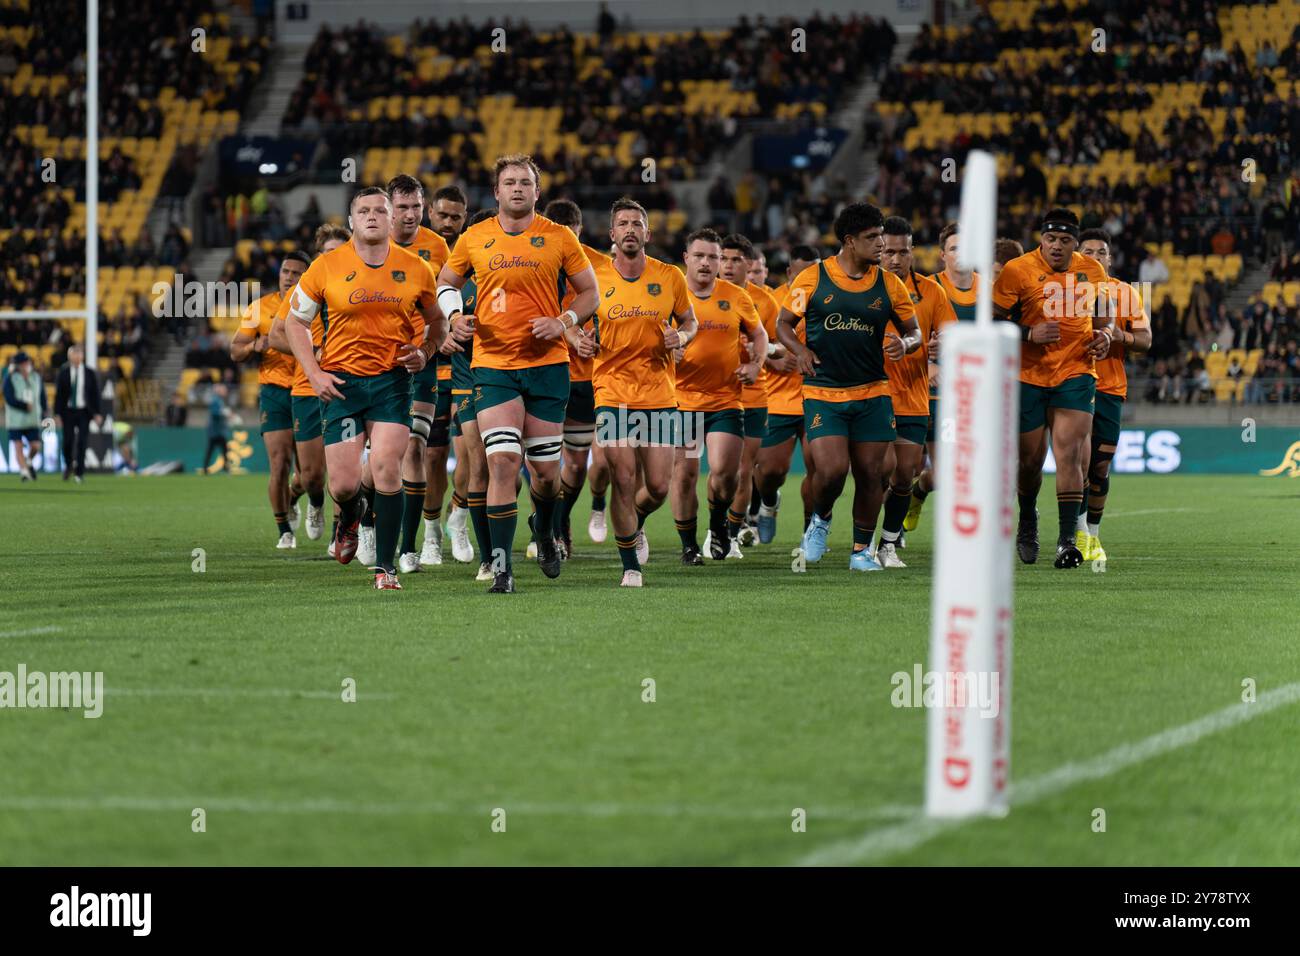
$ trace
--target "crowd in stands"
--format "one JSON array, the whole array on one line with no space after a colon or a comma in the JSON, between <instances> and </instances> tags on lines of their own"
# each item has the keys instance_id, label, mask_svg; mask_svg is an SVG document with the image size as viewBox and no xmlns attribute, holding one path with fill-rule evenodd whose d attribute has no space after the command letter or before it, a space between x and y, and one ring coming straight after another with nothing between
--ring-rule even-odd
<instances>
[{"instance_id":1,"label":"crowd in stands","mask_svg":"<svg viewBox=\"0 0 1300 956\"><path fill-rule=\"evenodd\" d=\"M243 109L259 74L255 64L264 64L270 45L242 37L233 38L236 48L229 59L240 67L229 74L217 72L206 46L215 37L228 35L214 18L214 0L170 0L160 13L160 5L132 0L101 0L99 24L99 87L101 91L101 126L117 135L149 136L157 133L131 131L149 129L156 99L163 88L172 87L179 98L203 100L206 109ZM0 8L0 25L32 26L39 41L28 44L21 58L39 75L69 75L60 117L83 108L86 37L85 3L78 0L41 0L22 11L17 5ZM68 135L75 135L85 127L69 121ZM201 37L194 35L195 28L204 31Z\"/></svg>"}]
</instances>

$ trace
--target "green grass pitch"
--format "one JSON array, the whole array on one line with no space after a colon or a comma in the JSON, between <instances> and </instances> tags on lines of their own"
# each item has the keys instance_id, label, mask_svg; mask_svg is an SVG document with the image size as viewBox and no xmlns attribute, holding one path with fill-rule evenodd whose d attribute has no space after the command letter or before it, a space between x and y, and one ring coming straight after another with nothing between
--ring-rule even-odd
<instances>
[{"instance_id":1,"label":"green grass pitch","mask_svg":"<svg viewBox=\"0 0 1300 956\"><path fill-rule=\"evenodd\" d=\"M1293 864L1300 856L1300 829L1293 826L1299 705L1292 703L1078 778L1014 807L1007 819L975 821L921 837L925 711L891 707L891 674L927 662L932 516L908 539L907 570L850 576L847 499L838 508L829 556L800 576L790 571L800 515L792 486L775 545L749 549L743 561L683 569L668 512L653 516L645 589L621 591L615 546L587 541L588 495L575 510L576 556L553 583L522 557L524 522L516 554L519 595L489 597L464 564L403 576L403 593L374 593L363 570L326 561L322 541L279 552L261 477L89 478L84 486L0 478L4 528L0 559L0 669L104 671L107 692L100 719L62 710L0 710L0 864L791 864L825 859L864 840L874 848L845 861L896 864ZM1048 552L1055 522L1050 479L1042 492L1044 559L1016 571L1012 780L1033 785L1066 765L1086 768L1117 749L1241 704L1243 679L1254 679L1260 698L1300 680L1296 543L1300 536L1300 485L1278 477L1116 477L1102 536L1110 557L1105 573L1053 570ZM791 828L796 807L807 811L806 833ZM206 811L206 832L192 831L193 809ZM356 681L356 703L341 700L346 678ZM206 571L194 572L193 548L205 549ZM1094 832L1095 809L1105 810L1105 832ZM504 810L505 832L493 831L495 809ZM654 679L655 701L643 701L645 679Z\"/></svg>"}]
</instances>

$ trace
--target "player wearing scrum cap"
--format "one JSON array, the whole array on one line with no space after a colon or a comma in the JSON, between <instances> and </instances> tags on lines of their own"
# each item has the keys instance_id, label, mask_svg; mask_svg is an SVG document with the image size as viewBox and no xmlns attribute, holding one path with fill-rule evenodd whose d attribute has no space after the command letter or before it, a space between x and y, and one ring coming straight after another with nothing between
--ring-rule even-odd
<instances>
[{"instance_id":1,"label":"player wearing scrum cap","mask_svg":"<svg viewBox=\"0 0 1300 956\"><path fill-rule=\"evenodd\" d=\"M1113 336L1113 319L1096 312L1096 297L1108 287L1105 270L1096 260L1078 253L1079 219L1069 208L1052 208L1041 221L1039 248L1006 264L993 289L994 318L1017 323L1021 332L1020 419L1018 484L1019 512L1017 551L1023 563L1035 563L1039 549L1036 501L1041 484L1049 430L1056 459L1056 488L1059 529L1054 567L1076 568L1084 558L1075 541L1076 519L1081 508L1096 387L1095 359L1108 353Z\"/></svg>"}]
</instances>

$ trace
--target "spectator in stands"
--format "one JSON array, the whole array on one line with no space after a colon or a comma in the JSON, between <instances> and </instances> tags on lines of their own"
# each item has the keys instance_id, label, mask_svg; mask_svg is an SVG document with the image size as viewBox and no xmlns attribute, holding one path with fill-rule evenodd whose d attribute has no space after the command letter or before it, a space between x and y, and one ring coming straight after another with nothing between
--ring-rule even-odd
<instances>
[{"instance_id":1,"label":"spectator in stands","mask_svg":"<svg viewBox=\"0 0 1300 956\"><path fill-rule=\"evenodd\" d=\"M1157 250L1153 245L1146 248L1146 256L1141 263L1138 270L1138 278L1140 282L1154 284L1168 282L1170 277L1168 267L1160 257Z\"/></svg>"},{"instance_id":2,"label":"spectator in stands","mask_svg":"<svg viewBox=\"0 0 1300 956\"><path fill-rule=\"evenodd\" d=\"M1277 256L1286 254L1285 232L1288 219L1288 211L1281 198L1280 190L1274 190L1260 214L1260 222L1264 237L1264 241L1261 247L1259 260L1261 264L1267 264L1269 260Z\"/></svg>"}]
</instances>

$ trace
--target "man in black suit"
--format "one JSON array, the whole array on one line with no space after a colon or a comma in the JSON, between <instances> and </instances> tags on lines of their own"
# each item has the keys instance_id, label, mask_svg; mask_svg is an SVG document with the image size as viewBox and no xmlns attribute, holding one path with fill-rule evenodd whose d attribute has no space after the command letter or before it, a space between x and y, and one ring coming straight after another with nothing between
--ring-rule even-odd
<instances>
[{"instance_id":1,"label":"man in black suit","mask_svg":"<svg viewBox=\"0 0 1300 956\"><path fill-rule=\"evenodd\" d=\"M91 418L99 426L104 419L100 411L100 392L97 372L85 366L82 347L74 344L68 351L68 361L58 373L56 385L55 412L63 431L62 447L65 466L63 472L64 482L74 476L78 483L82 483Z\"/></svg>"}]
</instances>

